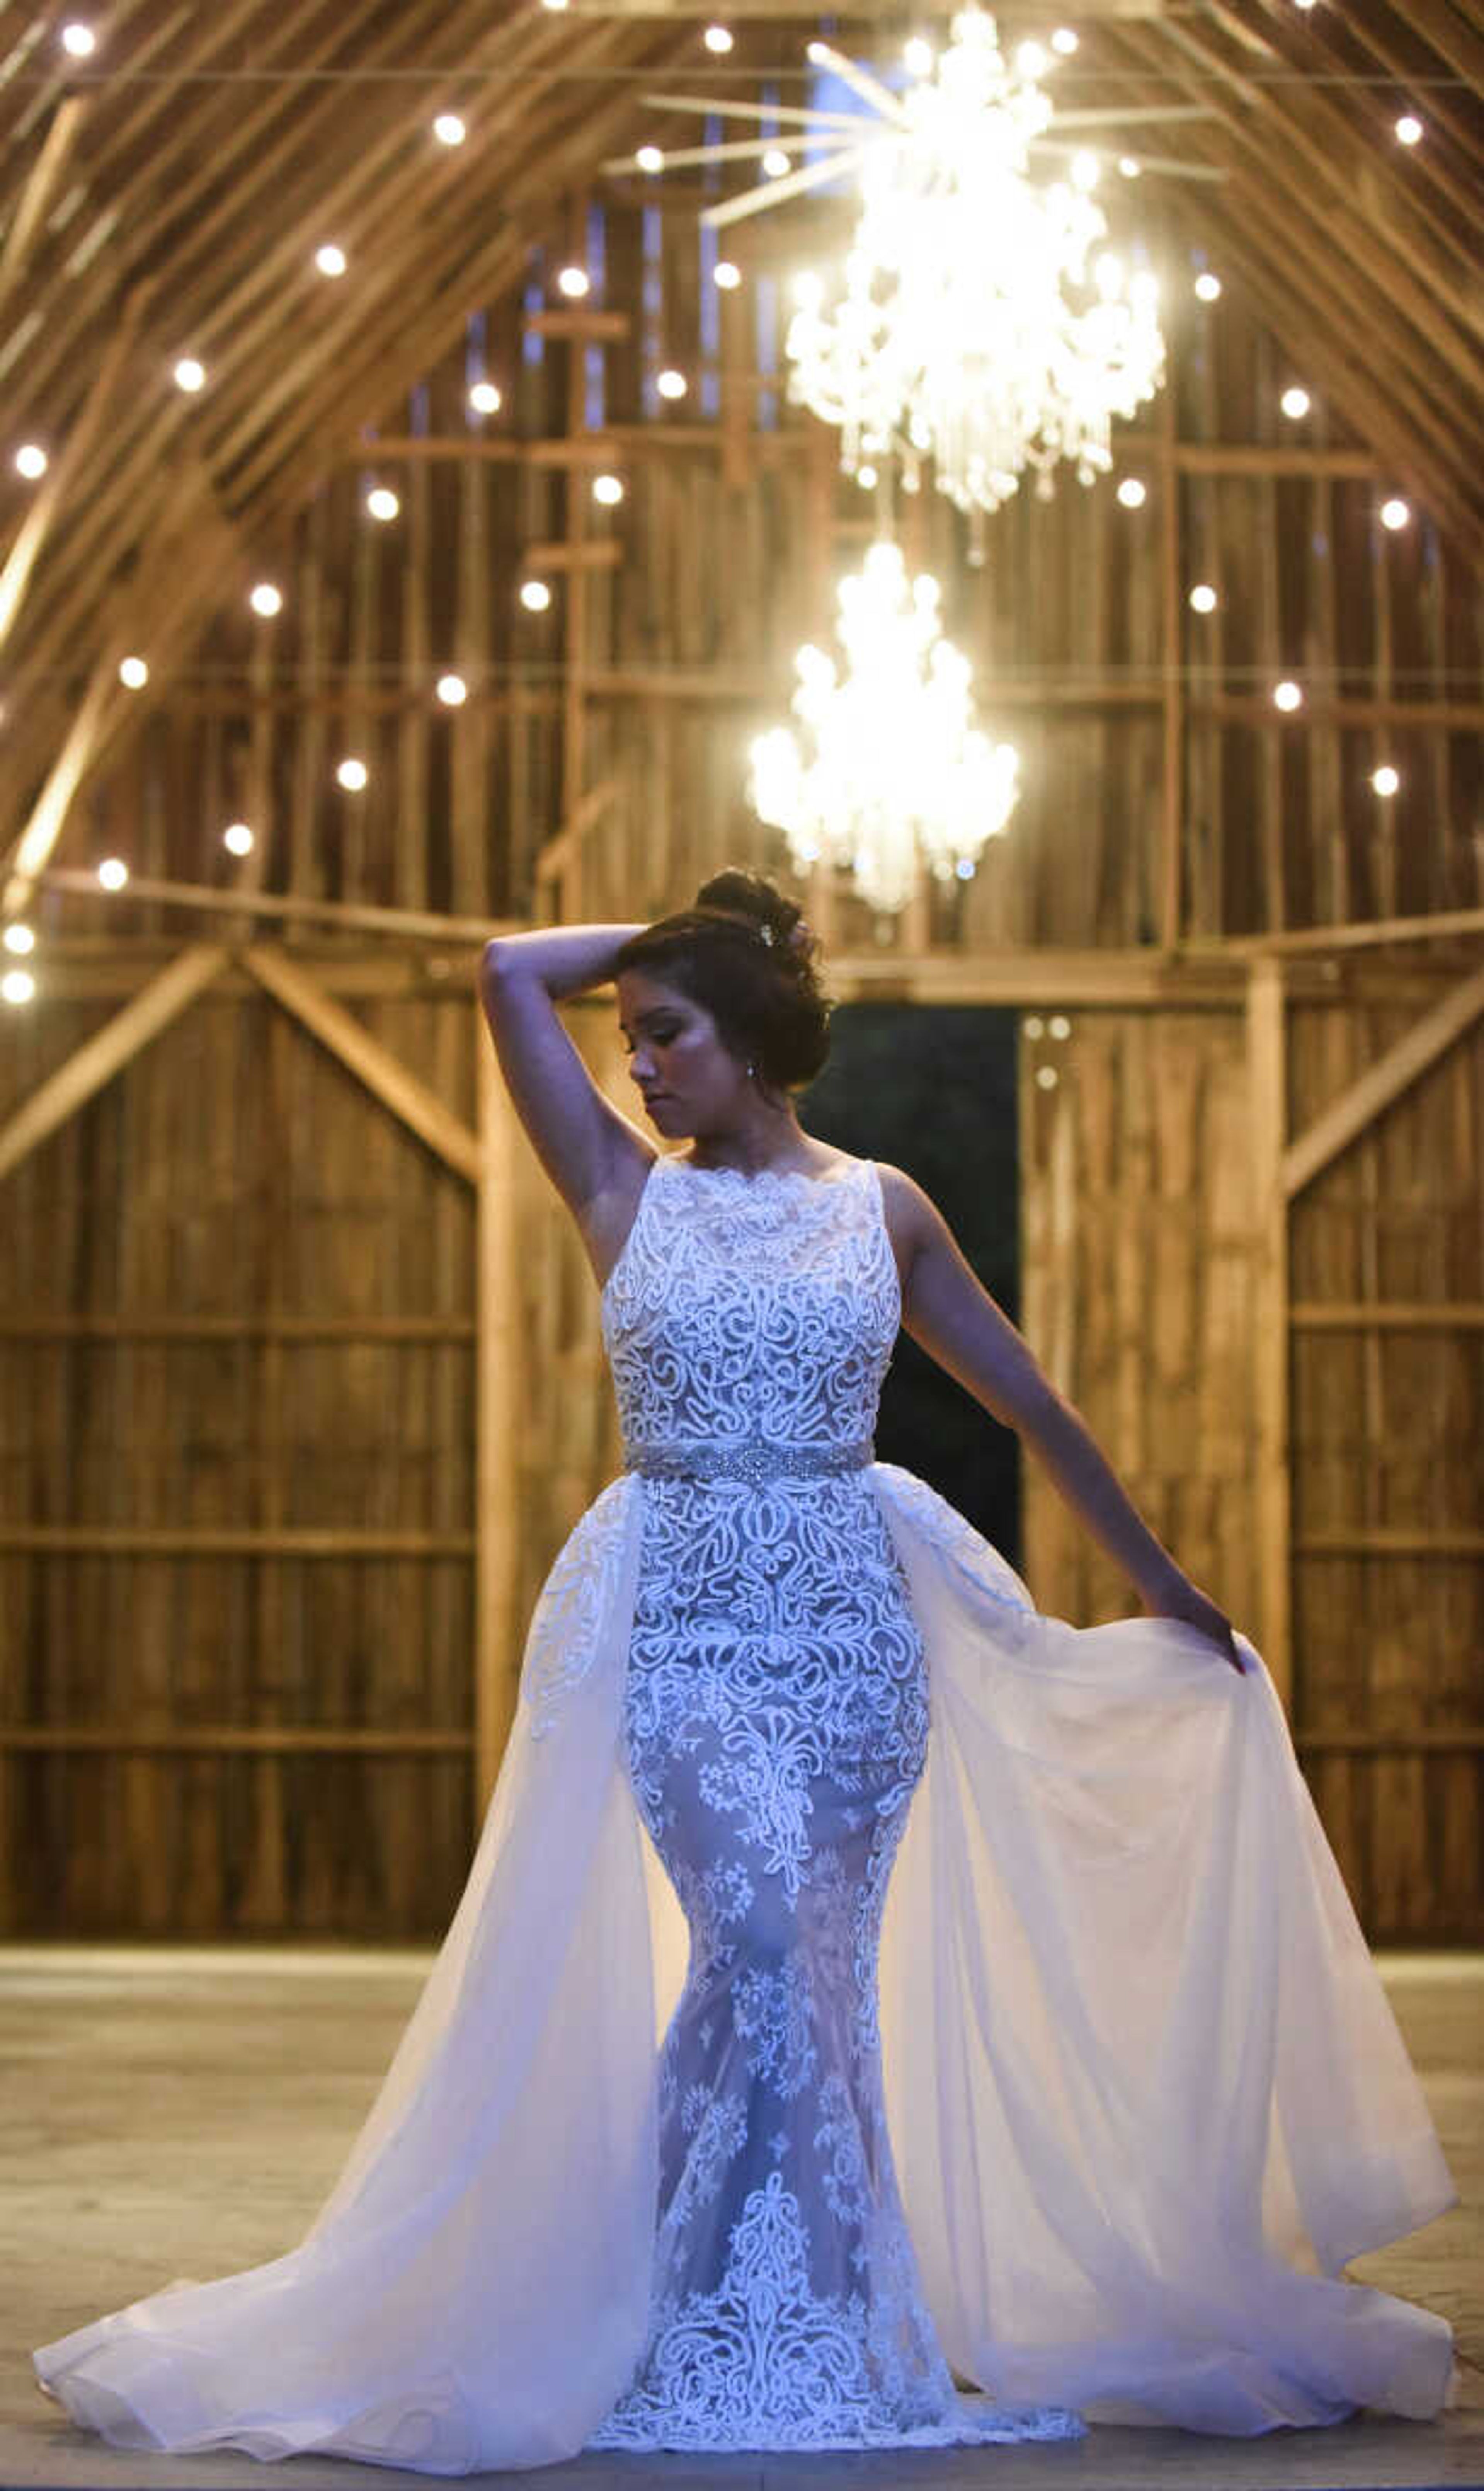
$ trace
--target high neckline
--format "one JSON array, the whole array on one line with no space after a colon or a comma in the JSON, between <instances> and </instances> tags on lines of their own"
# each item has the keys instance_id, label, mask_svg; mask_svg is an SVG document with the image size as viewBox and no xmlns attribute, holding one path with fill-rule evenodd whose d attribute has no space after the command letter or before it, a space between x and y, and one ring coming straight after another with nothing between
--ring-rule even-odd
<instances>
[{"instance_id":1,"label":"high neckline","mask_svg":"<svg viewBox=\"0 0 1484 2491\"><path fill-rule=\"evenodd\" d=\"M865 1160L848 1159L829 1174L815 1175L806 1169L791 1168L779 1169L766 1168L751 1174L730 1166L706 1166L681 1155L665 1156L663 1163L685 1171L687 1177L717 1182L749 1191L756 1189L776 1189L794 1186L824 1188L843 1182L857 1170L868 1164Z\"/></svg>"}]
</instances>

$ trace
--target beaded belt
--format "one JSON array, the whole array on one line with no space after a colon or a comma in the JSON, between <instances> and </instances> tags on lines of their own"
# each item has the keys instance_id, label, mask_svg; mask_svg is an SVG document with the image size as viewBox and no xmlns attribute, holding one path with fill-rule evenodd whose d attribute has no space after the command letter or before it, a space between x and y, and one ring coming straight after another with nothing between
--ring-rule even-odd
<instances>
[{"instance_id":1,"label":"beaded belt","mask_svg":"<svg viewBox=\"0 0 1484 2491\"><path fill-rule=\"evenodd\" d=\"M736 1480L757 1485L784 1478L838 1475L864 1468L876 1459L874 1441L868 1438L847 1444L792 1446L761 1440L727 1441L698 1440L670 1447L625 1446L625 1468L649 1478Z\"/></svg>"}]
</instances>

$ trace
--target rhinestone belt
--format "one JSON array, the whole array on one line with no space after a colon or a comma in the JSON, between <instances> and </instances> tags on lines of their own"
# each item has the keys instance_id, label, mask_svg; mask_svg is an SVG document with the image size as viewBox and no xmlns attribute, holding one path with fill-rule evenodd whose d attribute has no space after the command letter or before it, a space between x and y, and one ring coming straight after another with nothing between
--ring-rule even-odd
<instances>
[{"instance_id":1,"label":"rhinestone belt","mask_svg":"<svg viewBox=\"0 0 1484 2491\"><path fill-rule=\"evenodd\" d=\"M778 1479L837 1475L864 1468L876 1459L874 1441L868 1438L847 1444L792 1446L760 1440L734 1442L700 1440L670 1447L625 1446L625 1468L649 1478L735 1480L759 1485Z\"/></svg>"}]
</instances>

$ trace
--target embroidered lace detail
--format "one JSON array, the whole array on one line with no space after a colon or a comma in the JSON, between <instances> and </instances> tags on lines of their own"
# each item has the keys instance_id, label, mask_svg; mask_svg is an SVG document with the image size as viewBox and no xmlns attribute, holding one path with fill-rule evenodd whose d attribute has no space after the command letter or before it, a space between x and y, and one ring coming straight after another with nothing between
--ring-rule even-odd
<instances>
[{"instance_id":1,"label":"embroidered lace detail","mask_svg":"<svg viewBox=\"0 0 1484 2491\"><path fill-rule=\"evenodd\" d=\"M690 1927L688 1975L659 2056L660 2183L648 2340L631 2381L589 2445L612 2447L865 2447L1081 2435L1082 2423L1058 2408L1019 2415L956 2392L925 2305L892 2163L882 2088L876 1970L887 1878L928 1747L928 1702L923 1649L875 1487L861 1465L900 1316L900 1294L874 1165L858 1160L826 1181L789 1170L757 1178L660 1159L650 1172L630 1236L603 1293L602 1318L626 1444L676 1455L642 1463L639 1561L624 1703L625 1752L638 1803Z\"/></svg>"},{"instance_id":2,"label":"embroidered lace detail","mask_svg":"<svg viewBox=\"0 0 1484 2491\"><path fill-rule=\"evenodd\" d=\"M629 1482L620 1480L610 1482L582 1516L548 1575L533 1616L519 1692L533 1707L532 1737L538 1739L550 1734L569 1692L586 1677L594 1661L598 1625L611 1608L624 1560Z\"/></svg>"}]
</instances>

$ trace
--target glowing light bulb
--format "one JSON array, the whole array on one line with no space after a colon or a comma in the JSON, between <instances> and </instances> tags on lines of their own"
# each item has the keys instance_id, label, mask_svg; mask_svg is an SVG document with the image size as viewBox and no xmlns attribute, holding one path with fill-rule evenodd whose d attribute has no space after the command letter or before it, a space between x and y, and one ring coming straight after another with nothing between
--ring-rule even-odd
<instances>
[{"instance_id":1,"label":"glowing light bulb","mask_svg":"<svg viewBox=\"0 0 1484 2491\"><path fill-rule=\"evenodd\" d=\"M242 822L235 822L227 827L223 834L223 843L233 855L245 856L251 852L254 844L254 835L249 826Z\"/></svg>"},{"instance_id":2,"label":"glowing light bulb","mask_svg":"<svg viewBox=\"0 0 1484 2491\"><path fill-rule=\"evenodd\" d=\"M1280 400L1281 411L1289 420L1299 421L1309 413L1311 405L1309 394L1302 387L1295 385L1285 390Z\"/></svg>"},{"instance_id":3,"label":"glowing light bulb","mask_svg":"<svg viewBox=\"0 0 1484 2491\"><path fill-rule=\"evenodd\" d=\"M1208 614L1215 610L1218 602L1216 590L1208 584L1197 583L1189 592L1188 601L1192 609L1199 614Z\"/></svg>"},{"instance_id":4,"label":"glowing light bulb","mask_svg":"<svg viewBox=\"0 0 1484 2491\"><path fill-rule=\"evenodd\" d=\"M1390 798L1398 792L1401 782L1399 772L1392 765L1381 765L1372 773L1370 782L1375 792L1382 798Z\"/></svg>"},{"instance_id":5,"label":"glowing light bulb","mask_svg":"<svg viewBox=\"0 0 1484 2491\"><path fill-rule=\"evenodd\" d=\"M34 949L35 939L33 930L22 922L14 921L5 927L4 944L7 951L15 955L29 954Z\"/></svg>"},{"instance_id":6,"label":"glowing light bulb","mask_svg":"<svg viewBox=\"0 0 1484 2491\"><path fill-rule=\"evenodd\" d=\"M61 31L61 44L72 58L78 59L90 57L96 49L97 40L92 28L79 21L70 21Z\"/></svg>"},{"instance_id":7,"label":"glowing light bulb","mask_svg":"<svg viewBox=\"0 0 1484 2491\"><path fill-rule=\"evenodd\" d=\"M339 246L333 244L321 245L315 254L315 264L320 273L332 278L345 275L348 264L346 254Z\"/></svg>"},{"instance_id":8,"label":"glowing light bulb","mask_svg":"<svg viewBox=\"0 0 1484 2491\"><path fill-rule=\"evenodd\" d=\"M567 266L560 272L557 280L559 290L567 300L580 300L587 295L590 289L590 280L586 272L578 266Z\"/></svg>"},{"instance_id":9,"label":"glowing light bulb","mask_svg":"<svg viewBox=\"0 0 1484 2491\"><path fill-rule=\"evenodd\" d=\"M115 892L123 889L129 879L129 867L122 859L109 858L102 861L97 868L97 880L106 891Z\"/></svg>"},{"instance_id":10,"label":"glowing light bulb","mask_svg":"<svg viewBox=\"0 0 1484 2491\"><path fill-rule=\"evenodd\" d=\"M1078 50L1080 38L1072 28L1062 26L1056 29L1050 39L1052 50L1062 57L1069 57Z\"/></svg>"},{"instance_id":11,"label":"glowing light bulb","mask_svg":"<svg viewBox=\"0 0 1484 2491\"><path fill-rule=\"evenodd\" d=\"M14 463L18 473L29 481L39 480L46 471L49 463L46 453L40 445L29 443L22 446L15 454Z\"/></svg>"},{"instance_id":12,"label":"glowing light bulb","mask_svg":"<svg viewBox=\"0 0 1484 2491\"><path fill-rule=\"evenodd\" d=\"M520 590L520 601L527 610L534 613L544 612L551 606L552 594L549 586L543 580L530 579L523 583Z\"/></svg>"},{"instance_id":13,"label":"glowing light bulb","mask_svg":"<svg viewBox=\"0 0 1484 2491\"><path fill-rule=\"evenodd\" d=\"M501 393L497 386L487 381L480 381L472 385L468 394L470 407L480 414L491 414L498 411L502 402Z\"/></svg>"},{"instance_id":14,"label":"glowing light bulb","mask_svg":"<svg viewBox=\"0 0 1484 2491\"><path fill-rule=\"evenodd\" d=\"M1272 694L1273 703L1282 712L1293 713L1302 705L1303 695L1300 686L1291 680L1283 680L1275 686Z\"/></svg>"},{"instance_id":15,"label":"glowing light bulb","mask_svg":"<svg viewBox=\"0 0 1484 2491\"><path fill-rule=\"evenodd\" d=\"M931 45L923 38L912 38L904 46L903 58L910 74L918 78L930 76L934 68L935 56Z\"/></svg>"},{"instance_id":16,"label":"glowing light bulb","mask_svg":"<svg viewBox=\"0 0 1484 2491\"><path fill-rule=\"evenodd\" d=\"M272 618L281 611L283 601L281 593L276 586L270 582L258 582L249 593L249 603L253 611L263 618Z\"/></svg>"},{"instance_id":17,"label":"glowing light bulb","mask_svg":"<svg viewBox=\"0 0 1484 2491\"><path fill-rule=\"evenodd\" d=\"M463 143L467 135L466 126L460 116L451 112L443 112L436 117L432 126L434 135L445 147L453 148Z\"/></svg>"},{"instance_id":18,"label":"glowing light bulb","mask_svg":"<svg viewBox=\"0 0 1484 2491\"><path fill-rule=\"evenodd\" d=\"M356 757L346 757L338 764L335 775L340 786L351 793L364 790L368 781L368 770L364 761Z\"/></svg>"},{"instance_id":19,"label":"glowing light bulb","mask_svg":"<svg viewBox=\"0 0 1484 2491\"><path fill-rule=\"evenodd\" d=\"M875 467L869 463L864 463L857 471L857 482L861 488L869 490L874 488L878 482L878 473Z\"/></svg>"},{"instance_id":20,"label":"glowing light bulb","mask_svg":"<svg viewBox=\"0 0 1484 2491\"><path fill-rule=\"evenodd\" d=\"M542 0L542 6L554 13L559 13L566 10L568 5L568 0Z\"/></svg>"},{"instance_id":21,"label":"glowing light bulb","mask_svg":"<svg viewBox=\"0 0 1484 2491\"><path fill-rule=\"evenodd\" d=\"M1047 54L1039 44L1033 41L1026 41L1018 46L1014 55L1014 68L1019 76L1028 81L1037 80L1045 74L1049 65Z\"/></svg>"},{"instance_id":22,"label":"glowing light bulb","mask_svg":"<svg viewBox=\"0 0 1484 2491\"><path fill-rule=\"evenodd\" d=\"M1118 159L1118 170L1124 179L1138 178L1142 170L1140 161L1137 157L1125 155Z\"/></svg>"},{"instance_id":23,"label":"glowing light bulb","mask_svg":"<svg viewBox=\"0 0 1484 2491\"><path fill-rule=\"evenodd\" d=\"M655 175L662 171L664 162L663 153L657 146L645 145L638 150L635 159L636 167L647 174Z\"/></svg>"},{"instance_id":24,"label":"glowing light bulb","mask_svg":"<svg viewBox=\"0 0 1484 2491\"><path fill-rule=\"evenodd\" d=\"M713 272L714 284L722 290L730 291L738 288L742 282L742 273L736 264L726 260L718 260Z\"/></svg>"},{"instance_id":25,"label":"glowing light bulb","mask_svg":"<svg viewBox=\"0 0 1484 2491\"><path fill-rule=\"evenodd\" d=\"M1147 488L1142 481L1132 476L1121 480L1117 489L1117 498L1123 507L1133 510L1142 507L1147 497Z\"/></svg>"},{"instance_id":26,"label":"glowing light bulb","mask_svg":"<svg viewBox=\"0 0 1484 2491\"><path fill-rule=\"evenodd\" d=\"M660 396L669 400L677 400L685 395L687 386L684 375L673 368L668 368L657 374L655 386Z\"/></svg>"},{"instance_id":27,"label":"glowing light bulb","mask_svg":"<svg viewBox=\"0 0 1484 2491\"><path fill-rule=\"evenodd\" d=\"M1222 291L1221 280L1213 272L1204 271L1194 279L1194 291L1198 299L1204 302L1212 302L1219 299Z\"/></svg>"},{"instance_id":28,"label":"glowing light bulb","mask_svg":"<svg viewBox=\"0 0 1484 2491\"><path fill-rule=\"evenodd\" d=\"M368 514L379 521L386 522L393 519L399 514L400 505L399 498L393 490L385 486L375 486L368 491L365 505Z\"/></svg>"},{"instance_id":29,"label":"glowing light bulb","mask_svg":"<svg viewBox=\"0 0 1484 2491\"><path fill-rule=\"evenodd\" d=\"M436 686L437 698L447 707L462 706L468 697L467 684L458 674L450 672L440 677Z\"/></svg>"},{"instance_id":30,"label":"glowing light bulb","mask_svg":"<svg viewBox=\"0 0 1484 2491\"><path fill-rule=\"evenodd\" d=\"M1382 504L1379 514L1383 526L1390 531L1399 531L1409 523L1411 516L1410 507L1406 501L1398 497L1391 497Z\"/></svg>"},{"instance_id":31,"label":"glowing light bulb","mask_svg":"<svg viewBox=\"0 0 1484 2491\"><path fill-rule=\"evenodd\" d=\"M35 981L27 970L20 969L8 971L0 982L0 993L8 1004L20 1005L31 1000L35 992Z\"/></svg>"},{"instance_id":32,"label":"glowing light bulb","mask_svg":"<svg viewBox=\"0 0 1484 2491\"><path fill-rule=\"evenodd\" d=\"M176 361L173 375L178 387L187 394L198 393L204 385L206 376L204 368L197 359L186 357Z\"/></svg>"},{"instance_id":33,"label":"glowing light bulb","mask_svg":"<svg viewBox=\"0 0 1484 2491\"><path fill-rule=\"evenodd\" d=\"M621 478L609 473L601 473L594 479L592 489L594 500L605 507L617 506L624 498L625 488Z\"/></svg>"},{"instance_id":34,"label":"glowing light bulb","mask_svg":"<svg viewBox=\"0 0 1484 2491\"><path fill-rule=\"evenodd\" d=\"M1054 1040L1064 1040L1070 1034L1070 1020L1063 1014L1055 1014L1047 1021L1048 1034Z\"/></svg>"},{"instance_id":35,"label":"glowing light bulb","mask_svg":"<svg viewBox=\"0 0 1484 2491\"><path fill-rule=\"evenodd\" d=\"M1073 157L1070 169L1070 177L1074 187L1085 192L1089 192L1095 188L1100 176L1100 162L1096 155L1090 151L1083 150Z\"/></svg>"},{"instance_id":36,"label":"glowing light bulb","mask_svg":"<svg viewBox=\"0 0 1484 2491\"><path fill-rule=\"evenodd\" d=\"M142 689L149 680L149 666L141 657L130 655L123 659L118 669L120 682L130 689Z\"/></svg>"},{"instance_id":37,"label":"glowing light bulb","mask_svg":"<svg viewBox=\"0 0 1484 2491\"><path fill-rule=\"evenodd\" d=\"M765 152L762 161L762 168L766 176L771 179L783 178L791 169L791 157L781 148L771 148Z\"/></svg>"},{"instance_id":38,"label":"glowing light bulb","mask_svg":"<svg viewBox=\"0 0 1484 2491\"><path fill-rule=\"evenodd\" d=\"M713 23L706 28L703 39L706 48L713 54L720 56L728 53L733 49L734 38L724 25Z\"/></svg>"},{"instance_id":39,"label":"glowing light bulb","mask_svg":"<svg viewBox=\"0 0 1484 2491\"><path fill-rule=\"evenodd\" d=\"M1407 114L1398 118L1395 124L1395 135L1399 142L1408 147L1417 145L1424 133L1423 124L1415 115Z\"/></svg>"}]
</instances>

